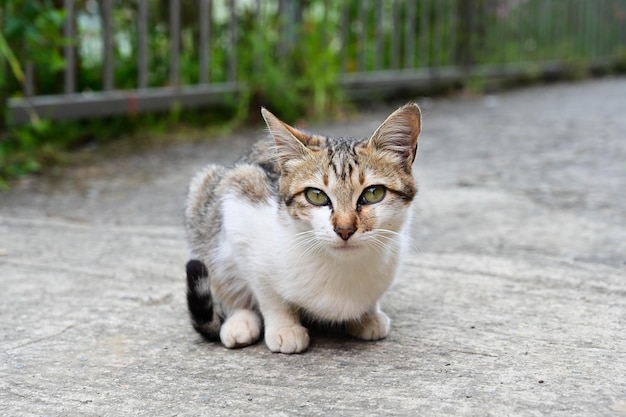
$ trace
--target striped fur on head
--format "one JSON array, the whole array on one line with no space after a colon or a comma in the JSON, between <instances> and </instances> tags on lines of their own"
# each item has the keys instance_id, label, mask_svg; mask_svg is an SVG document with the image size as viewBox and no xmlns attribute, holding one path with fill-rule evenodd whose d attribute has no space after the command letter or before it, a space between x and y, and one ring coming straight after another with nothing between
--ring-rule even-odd
<instances>
[{"instance_id":1,"label":"striped fur on head","mask_svg":"<svg viewBox=\"0 0 626 417\"><path fill-rule=\"evenodd\" d=\"M311 218L311 211L318 209L308 202L305 195L306 190L312 187L324 191L332 201L330 220L334 229L345 226L365 233L380 225L376 221L378 210L382 205L395 210L412 202L417 190L411 169L416 154L418 137L421 129L421 115L418 107L411 103L402 107L389 116L379 127L369 139L332 138L303 132L282 122L264 108L262 112L276 145L281 174L279 186L280 196L292 216L305 219ZM383 184L389 195L380 206L359 205L359 198L367 187Z\"/></svg>"}]
</instances>

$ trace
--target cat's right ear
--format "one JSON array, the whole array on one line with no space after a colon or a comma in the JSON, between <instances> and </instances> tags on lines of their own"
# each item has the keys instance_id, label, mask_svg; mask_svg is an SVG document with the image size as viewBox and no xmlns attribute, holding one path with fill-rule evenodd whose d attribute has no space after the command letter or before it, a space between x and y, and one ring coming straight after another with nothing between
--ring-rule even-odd
<instances>
[{"instance_id":1,"label":"cat's right ear","mask_svg":"<svg viewBox=\"0 0 626 417\"><path fill-rule=\"evenodd\" d=\"M283 122L270 112L262 107L261 113L270 132L276 144L278 156L280 162L281 168L285 167L288 161L295 159L300 159L307 155L310 151L306 146L309 138L307 134Z\"/></svg>"},{"instance_id":2,"label":"cat's right ear","mask_svg":"<svg viewBox=\"0 0 626 417\"><path fill-rule=\"evenodd\" d=\"M402 166L409 172L416 156L418 143L418 137L421 131L421 111L416 103L411 102L401 107L392 113L376 130L370 139L369 144L379 151L383 152L393 157Z\"/></svg>"}]
</instances>

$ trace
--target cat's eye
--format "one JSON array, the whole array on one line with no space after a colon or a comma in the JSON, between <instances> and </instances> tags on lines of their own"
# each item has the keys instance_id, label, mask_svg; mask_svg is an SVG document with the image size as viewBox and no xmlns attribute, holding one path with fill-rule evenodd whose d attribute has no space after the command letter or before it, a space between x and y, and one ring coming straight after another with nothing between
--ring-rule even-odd
<instances>
[{"instance_id":1,"label":"cat's eye","mask_svg":"<svg viewBox=\"0 0 626 417\"><path fill-rule=\"evenodd\" d=\"M305 196L308 202L314 205L319 206L325 206L330 204L330 201L327 195L322 191L316 188L307 188L305 191Z\"/></svg>"},{"instance_id":2,"label":"cat's eye","mask_svg":"<svg viewBox=\"0 0 626 417\"><path fill-rule=\"evenodd\" d=\"M360 200L359 198L359 203L363 205L372 204L382 201L386 194L386 190L384 186L380 185L375 185L366 188L361 195Z\"/></svg>"}]
</instances>

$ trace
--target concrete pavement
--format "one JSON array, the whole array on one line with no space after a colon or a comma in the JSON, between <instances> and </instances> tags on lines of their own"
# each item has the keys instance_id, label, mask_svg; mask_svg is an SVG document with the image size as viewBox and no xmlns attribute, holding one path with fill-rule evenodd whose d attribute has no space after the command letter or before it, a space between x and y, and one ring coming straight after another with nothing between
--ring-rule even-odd
<instances>
[{"instance_id":1,"label":"concrete pavement","mask_svg":"<svg viewBox=\"0 0 626 417\"><path fill-rule=\"evenodd\" d=\"M314 332L311 348L304 355L273 355L261 344L236 351L202 341L188 323L185 301L184 265L187 256L181 220L185 189L192 174L207 162L230 162L255 139L256 130L103 162L98 165L70 170L61 181L33 180L0 195L0 416L222 415L227 416L309 415L538 416L626 416L626 87L626 78L617 78L530 88L492 96L422 100L424 124L416 166L420 186L414 228L416 250L406 261L401 276L382 302L393 321L389 338L370 344L323 331ZM367 136L392 109L388 107L369 110L345 123L309 127L313 131L334 135Z\"/></svg>"}]
</instances>

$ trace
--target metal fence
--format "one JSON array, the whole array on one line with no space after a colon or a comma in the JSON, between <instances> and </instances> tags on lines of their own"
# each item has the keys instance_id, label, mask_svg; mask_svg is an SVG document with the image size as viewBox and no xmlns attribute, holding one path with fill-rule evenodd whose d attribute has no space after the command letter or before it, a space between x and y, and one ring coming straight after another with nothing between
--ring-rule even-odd
<instances>
[{"instance_id":1,"label":"metal fence","mask_svg":"<svg viewBox=\"0 0 626 417\"><path fill-rule=\"evenodd\" d=\"M410 91L438 83L466 79L473 76L497 76L554 70L565 64L604 65L620 54L626 44L626 0L214 0L100 0L63 0L63 69L55 72L34 64L25 46L14 40L13 47L26 52L19 57L25 73L24 84L11 91L8 106L10 123L25 123L34 116L52 119L72 119L163 110L172 108L217 105L236 97L243 87L294 71L312 83L338 84L349 98L356 99L397 90ZM20 12L7 6L2 18Z\"/></svg>"}]
</instances>

